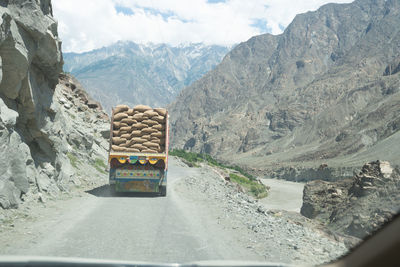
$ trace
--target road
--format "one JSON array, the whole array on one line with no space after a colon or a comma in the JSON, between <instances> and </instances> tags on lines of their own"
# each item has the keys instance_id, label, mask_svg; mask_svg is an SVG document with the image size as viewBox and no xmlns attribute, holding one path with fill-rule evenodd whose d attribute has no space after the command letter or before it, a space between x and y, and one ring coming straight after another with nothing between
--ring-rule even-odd
<instances>
[{"instance_id":1,"label":"road","mask_svg":"<svg viewBox=\"0 0 400 267\"><path fill-rule=\"evenodd\" d=\"M268 197L261 200L260 201L263 205L269 209L281 209L289 211L301 212L300 211L302 204L302 198L304 186L304 183L300 183L282 180L274 179L260 179L264 184L270 187L270 189Z\"/></svg>"},{"instance_id":2,"label":"road","mask_svg":"<svg viewBox=\"0 0 400 267\"><path fill-rule=\"evenodd\" d=\"M14 233L2 237L1 254L22 255L37 255L127 260L138 261L163 262L186 262L206 260L245 260L263 261L265 258L237 242L241 234L219 226L213 216L203 209L198 209L195 202L190 203L181 198L182 192L178 192L175 185L183 177L191 175L196 176L202 175L197 168L188 168L178 164L175 160L170 160L168 192L167 197L138 196L134 197L111 195L106 186L101 187L88 192L79 197L64 201L62 205L54 205L50 208L38 210L41 214L35 221L16 223Z\"/></svg>"}]
</instances>

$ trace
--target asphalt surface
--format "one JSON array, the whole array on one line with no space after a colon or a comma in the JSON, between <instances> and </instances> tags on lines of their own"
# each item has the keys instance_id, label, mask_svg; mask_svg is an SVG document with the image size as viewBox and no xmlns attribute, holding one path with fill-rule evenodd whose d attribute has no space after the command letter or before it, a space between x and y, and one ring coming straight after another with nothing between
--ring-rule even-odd
<instances>
[{"instance_id":1,"label":"asphalt surface","mask_svg":"<svg viewBox=\"0 0 400 267\"><path fill-rule=\"evenodd\" d=\"M175 183L187 175L199 176L198 169L185 167L172 159L169 166L167 197L157 197L150 195L115 195L111 193L108 186L103 186L90 191L79 197L54 205L50 208L38 210L41 214L35 221L16 223L14 233L9 233L2 237L1 255L24 255L47 256L76 257L169 263L174 262L178 263L208 260L243 260L262 261L266 259L248 249L245 245L235 242L235 236L241 234L217 225L213 216L206 211L197 209L195 202L188 203L181 196L183 192L175 192Z\"/></svg>"}]
</instances>

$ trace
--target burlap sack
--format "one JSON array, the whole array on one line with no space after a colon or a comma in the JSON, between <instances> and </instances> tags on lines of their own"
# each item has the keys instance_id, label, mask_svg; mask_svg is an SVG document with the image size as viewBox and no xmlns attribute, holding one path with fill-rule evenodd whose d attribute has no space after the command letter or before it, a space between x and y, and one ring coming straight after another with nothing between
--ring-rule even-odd
<instances>
[{"instance_id":1,"label":"burlap sack","mask_svg":"<svg viewBox=\"0 0 400 267\"><path fill-rule=\"evenodd\" d=\"M141 144L148 141L146 140L148 139L144 139L140 137L133 137L132 139L131 137L131 142L135 143L139 143Z\"/></svg>"},{"instance_id":2,"label":"burlap sack","mask_svg":"<svg viewBox=\"0 0 400 267\"><path fill-rule=\"evenodd\" d=\"M131 125L136 121L132 119L128 117L129 118L125 118L121 120L121 123L128 123L126 124Z\"/></svg>"},{"instance_id":3,"label":"burlap sack","mask_svg":"<svg viewBox=\"0 0 400 267\"><path fill-rule=\"evenodd\" d=\"M141 144L137 143L130 146L131 148L140 149L138 150L146 149L146 147Z\"/></svg>"},{"instance_id":4,"label":"burlap sack","mask_svg":"<svg viewBox=\"0 0 400 267\"><path fill-rule=\"evenodd\" d=\"M126 133L131 132L131 127L129 126L123 126L125 127L120 127L120 133L121 131L125 131L128 132Z\"/></svg>"},{"instance_id":5,"label":"burlap sack","mask_svg":"<svg viewBox=\"0 0 400 267\"><path fill-rule=\"evenodd\" d=\"M129 147L129 144L125 143L121 144L120 143L119 147L124 147L125 148Z\"/></svg>"},{"instance_id":6,"label":"burlap sack","mask_svg":"<svg viewBox=\"0 0 400 267\"><path fill-rule=\"evenodd\" d=\"M143 113L137 113L139 114L134 114L132 117L133 119L137 121L141 121L145 119L143 116Z\"/></svg>"},{"instance_id":7,"label":"burlap sack","mask_svg":"<svg viewBox=\"0 0 400 267\"><path fill-rule=\"evenodd\" d=\"M144 127L141 131L143 132L141 133L149 134L153 133L158 132L157 130L149 127L145 128Z\"/></svg>"},{"instance_id":8,"label":"burlap sack","mask_svg":"<svg viewBox=\"0 0 400 267\"><path fill-rule=\"evenodd\" d=\"M132 125L132 128L135 130L140 130L144 128L147 128L147 125L145 124L139 123L135 123L137 124Z\"/></svg>"},{"instance_id":9,"label":"burlap sack","mask_svg":"<svg viewBox=\"0 0 400 267\"><path fill-rule=\"evenodd\" d=\"M131 134L127 133L126 134L122 134L121 137L122 138L126 138L124 139L129 140L131 138Z\"/></svg>"},{"instance_id":10,"label":"burlap sack","mask_svg":"<svg viewBox=\"0 0 400 267\"><path fill-rule=\"evenodd\" d=\"M165 110L167 109L161 108L154 108L155 113L156 112L161 116L165 116L167 111Z\"/></svg>"},{"instance_id":11,"label":"burlap sack","mask_svg":"<svg viewBox=\"0 0 400 267\"><path fill-rule=\"evenodd\" d=\"M125 138L117 137L113 137L112 139L112 143L115 145L119 145L126 142L126 139Z\"/></svg>"},{"instance_id":12,"label":"burlap sack","mask_svg":"<svg viewBox=\"0 0 400 267\"><path fill-rule=\"evenodd\" d=\"M142 130L133 130L131 133L131 137L141 137L143 135L141 131Z\"/></svg>"},{"instance_id":13,"label":"burlap sack","mask_svg":"<svg viewBox=\"0 0 400 267\"><path fill-rule=\"evenodd\" d=\"M141 152L146 153L157 153L157 150L149 149L144 149L142 150L141 151Z\"/></svg>"},{"instance_id":14,"label":"burlap sack","mask_svg":"<svg viewBox=\"0 0 400 267\"><path fill-rule=\"evenodd\" d=\"M124 127L128 127L129 125L126 123L120 122L120 128Z\"/></svg>"},{"instance_id":15,"label":"burlap sack","mask_svg":"<svg viewBox=\"0 0 400 267\"><path fill-rule=\"evenodd\" d=\"M160 123L164 123L165 121L165 117L163 116L155 116L151 117L151 119Z\"/></svg>"},{"instance_id":16,"label":"burlap sack","mask_svg":"<svg viewBox=\"0 0 400 267\"><path fill-rule=\"evenodd\" d=\"M117 130L113 131L112 132L112 136L115 137L119 136L119 131Z\"/></svg>"},{"instance_id":17,"label":"burlap sack","mask_svg":"<svg viewBox=\"0 0 400 267\"><path fill-rule=\"evenodd\" d=\"M157 130L158 131L166 129L165 128L165 126L161 124L156 124L152 126L152 128Z\"/></svg>"},{"instance_id":18,"label":"burlap sack","mask_svg":"<svg viewBox=\"0 0 400 267\"><path fill-rule=\"evenodd\" d=\"M113 125L113 129L119 129L120 125L120 122L115 122L114 120Z\"/></svg>"},{"instance_id":19,"label":"burlap sack","mask_svg":"<svg viewBox=\"0 0 400 267\"><path fill-rule=\"evenodd\" d=\"M114 151L121 152L119 151L124 151L124 148L122 147L120 147L116 145L112 145L112 150Z\"/></svg>"},{"instance_id":20,"label":"burlap sack","mask_svg":"<svg viewBox=\"0 0 400 267\"><path fill-rule=\"evenodd\" d=\"M140 137L143 139L150 140L151 137L150 134L145 134Z\"/></svg>"},{"instance_id":21,"label":"burlap sack","mask_svg":"<svg viewBox=\"0 0 400 267\"><path fill-rule=\"evenodd\" d=\"M160 144L161 143L161 139L159 138L154 137L150 137L150 140L149 141L156 144Z\"/></svg>"},{"instance_id":22,"label":"burlap sack","mask_svg":"<svg viewBox=\"0 0 400 267\"><path fill-rule=\"evenodd\" d=\"M124 135L122 134L127 134L130 132L125 130L120 130L119 132L119 136Z\"/></svg>"},{"instance_id":23,"label":"burlap sack","mask_svg":"<svg viewBox=\"0 0 400 267\"><path fill-rule=\"evenodd\" d=\"M152 110L148 110L144 112L144 115L148 117L151 117L159 115L158 113Z\"/></svg>"},{"instance_id":24,"label":"burlap sack","mask_svg":"<svg viewBox=\"0 0 400 267\"><path fill-rule=\"evenodd\" d=\"M144 120L141 122L147 125L150 126L152 126L158 124L158 122L154 120L148 119Z\"/></svg>"},{"instance_id":25,"label":"burlap sack","mask_svg":"<svg viewBox=\"0 0 400 267\"><path fill-rule=\"evenodd\" d=\"M140 149L134 148L133 148L127 148L126 151L129 152L137 152L135 153L140 152Z\"/></svg>"},{"instance_id":26,"label":"burlap sack","mask_svg":"<svg viewBox=\"0 0 400 267\"><path fill-rule=\"evenodd\" d=\"M152 108L146 105L138 105L134 107L133 110L136 111L144 112L148 110L151 110Z\"/></svg>"},{"instance_id":27,"label":"burlap sack","mask_svg":"<svg viewBox=\"0 0 400 267\"><path fill-rule=\"evenodd\" d=\"M127 111L129 110L129 106L125 105L117 105L114 109L114 114L116 114Z\"/></svg>"},{"instance_id":28,"label":"burlap sack","mask_svg":"<svg viewBox=\"0 0 400 267\"><path fill-rule=\"evenodd\" d=\"M154 132L150 134L152 136L150 137L155 137L160 138L164 136L163 132Z\"/></svg>"},{"instance_id":29,"label":"burlap sack","mask_svg":"<svg viewBox=\"0 0 400 267\"><path fill-rule=\"evenodd\" d=\"M156 149L160 148L160 145L158 144L147 141L148 142L144 142L143 145L149 148L156 148Z\"/></svg>"},{"instance_id":30,"label":"burlap sack","mask_svg":"<svg viewBox=\"0 0 400 267\"><path fill-rule=\"evenodd\" d=\"M134 110L132 109L128 109L128 111L126 112L129 116L133 116L134 114Z\"/></svg>"},{"instance_id":31,"label":"burlap sack","mask_svg":"<svg viewBox=\"0 0 400 267\"><path fill-rule=\"evenodd\" d=\"M115 114L114 117L114 121L120 121L124 118L127 118L128 116L128 114L124 113L117 113L119 114Z\"/></svg>"}]
</instances>

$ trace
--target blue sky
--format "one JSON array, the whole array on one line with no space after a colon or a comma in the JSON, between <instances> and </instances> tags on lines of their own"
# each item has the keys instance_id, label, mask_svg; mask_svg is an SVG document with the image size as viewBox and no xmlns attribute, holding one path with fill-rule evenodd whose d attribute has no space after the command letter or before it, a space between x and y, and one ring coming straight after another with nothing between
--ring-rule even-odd
<instances>
[{"instance_id":1,"label":"blue sky","mask_svg":"<svg viewBox=\"0 0 400 267\"><path fill-rule=\"evenodd\" d=\"M59 34L63 42L63 51L70 52L83 52L109 45L118 41L133 41L139 43L167 43L171 45L176 45L201 42L207 44L231 45L245 41L252 37L263 33L280 34L293 19L296 14L315 10L324 4L332 2L339 3L348 3L352 0L305 0L301 1L285 0L56 0L52 2L54 15L59 23Z\"/></svg>"}]
</instances>

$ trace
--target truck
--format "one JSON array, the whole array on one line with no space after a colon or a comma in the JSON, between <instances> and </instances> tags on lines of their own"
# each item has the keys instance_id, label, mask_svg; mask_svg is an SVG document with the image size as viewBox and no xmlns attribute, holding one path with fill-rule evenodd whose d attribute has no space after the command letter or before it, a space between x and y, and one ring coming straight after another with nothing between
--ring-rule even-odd
<instances>
[{"instance_id":1,"label":"truck","mask_svg":"<svg viewBox=\"0 0 400 267\"><path fill-rule=\"evenodd\" d=\"M126 105L119 105L112 109L109 154L108 160L109 164L109 183L112 189L118 192L149 192L156 193L162 196L166 196L167 192L168 149L169 141L169 134L168 113L166 109L162 108L154 108L144 105L138 105L132 108Z\"/></svg>"}]
</instances>

